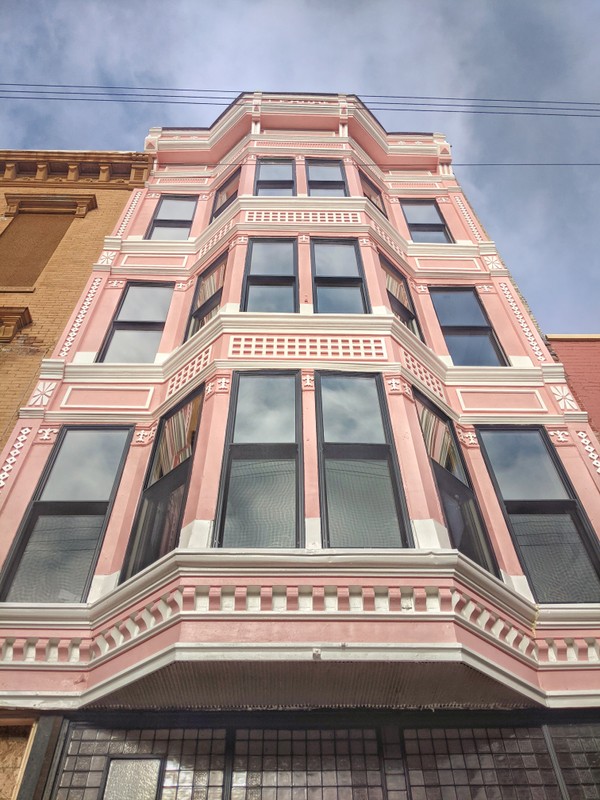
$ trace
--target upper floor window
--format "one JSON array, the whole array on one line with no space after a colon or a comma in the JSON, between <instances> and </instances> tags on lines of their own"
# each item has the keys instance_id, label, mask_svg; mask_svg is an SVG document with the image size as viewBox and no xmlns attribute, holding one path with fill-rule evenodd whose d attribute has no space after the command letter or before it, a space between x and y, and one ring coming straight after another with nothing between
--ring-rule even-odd
<instances>
[{"instance_id":1,"label":"upper floor window","mask_svg":"<svg viewBox=\"0 0 600 800\"><path fill-rule=\"evenodd\" d=\"M227 251L199 277L195 293L185 338L186 341L209 322L218 312L221 300L227 260Z\"/></svg>"},{"instance_id":2,"label":"upper floor window","mask_svg":"<svg viewBox=\"0 0 600 800\"><path fill-rule=\"evenodd\" d=\"M452 546L490 572L497 573L494 557L486 536L474 495L459 448L450 423L438 410L433 408L425 399L415 398L420 423L427 451L430 458Z\"/></svg>"},{"instance_id":3,"label":"upper floor window","mask_svg":"<svg viewBox=\"0 0 600 800\"><path fill-rule=\"evenodd\" d=\"M195 442L200 421L204 394L198 393L168 413L160 423L139 509L137 515L123 576L127 578L141 570L177 546Z\"/></svg>"},{"instance_id":4,"label":"upper floor window","mask_svg":"<svg viewBox=\"0 0 600 800\"><path fill-rule=\"evenodd\" d=\"M64 428L52 454L50 466L41 481L9 562L2 599L9 602L28 603L83 602L88 591L110 508L123 465L125 449L131 434L130 428L92 428Z\"/></svg>"},{"instance_id":5,"label":"upper floor window","mask_svg":"<svg viewBox=\"0 0 600 800\"><path fill-rule=\"evenodd\" d=\"M312 240L314 294L314 308L317 313L370 313L364 283L364 277L357 242L340 240Z\"/></svg>"},{"instance_id":6,"label":"upper floor window","mask_svg":"<svg viewBox=\"0 0 600 800\"><path fill-rule=\"evenodd\" d=\"M436 288L430 287L430 294L448 349L454 365L469 366L506 366L507 362L498 343L493 330L474 289L468 288Z\"/></svg>"},{"instance_id":7,"label":"upper floor window","mask_svg":"<svg viewBox=\"0 0 600 800\"><path fill-rule=\"evenodd\" d=\"M169 195L161 197L146 238L156 240L187 240L190 234L191 227L197 204L197 196L173 196Z\"/></svg>"},{"instance_id":8,"label":"upper floor window","mask_svg":"<svg viewBox=\"0 0 600 800\"><path fill-rule=\"evenodd\" d=\"M296 240L262 239L254 239L249 242L242 302L242 310L256 312L296 312L298 308L297 286L296 277Z\"/></svg>"},{"instance_id":9,"label":"upper floor window","mask_svg":"<svg viewBox=\"0 0 600 800\"><path fill-rule=\"evenodd\" d=\"M306 159L308 194L312 196L337 197L344 197L348 195L345 173L342 161L336 160L312 159Z\"/></svg>"},{"instance_id":10,"label":"upper floor window","mask_svg":"<svg viewBox=\"0 0 600 800\"><path fill-rule=\"evenodd\" d=\"M479 434L489 468L493 476L497 493L503 504L505 513L521 563L537 601L543 603L566 603L600 602L600 578L598 574L600 551L597 539L583 515L575 496L564 475L559 462L542 428L500 428L496 429L480 429Z\"/></svg>"},{"instance_id":11,"label":"upper floor window","mask_svg":"<svg viewBox=\"0 0 600 800\"><path fill-rule=\"evenodd\" d=\"M364 196L371 201L372 204L376 206L381 213L387 216L384 203L382 192L363 172L359 170L359 175L362 191Z\"/></svg>"},{"instance_id":12,"label":"upper floor window","mask_svg":"<svg viewBox=\"0 0 600 800\"><path fill-rule=\"evenodd\" d=\"M239 168L235 173L222 184L218 188L215 193L215 197L211 221L217 217L231 205L237 197L238 194L241 172Z\"/></svg>"},{"instance_id":13,"label":"upper floor window","mask_svg":"<svg viewBox=\"0 0 600 800\"><path fill-rule=\"evenodd\" d=\"M173 284L145 283L129 283L124 292L107 337L98 357L98 362L111 363L153 363L158 350L173 292Z\"/></svg>"},{"instance_id":14,"label":"upper floor window","mask_svg":"<svg viewBox=\"0 0 600 800\"><path fill-rule=\"evenodd\" d=\"M296 194L295 183L295 166L293 160L273 159L260 159L257 165L257 169L255 187L255 195L260 196L292 196Z\"/></svg>"},{"instance_id":15,"label":"upper floor window","mask_svg":"<svg viewBox=\"0 0 600 800\"><path fill-rule=\"evenodd\" d=\"M394 548L404 546L406 542L397 471L391 445L391 437L380 376L323 373L315 381L320 422L318 435L320 443L322 516L325 542L329 547L374 548Z\"/></svg>"},{"instance_id":16,"label":"upper floor window","mask_svg":"<svg viewBox=\"0 0 600 800\"><path fill-rule=\"evenodd\" d=\"M225 462L220 507L219 544L224 547L297 547L300 543L301 496L299 479L301 427L299 415L299 380L296 374L272 373L243 373L235 376L230 424L231 433Z\"/></svg>"},{"instance_id":17,"label":"upper floor window","mask_svg":"<svg viewBox=\"0 0 600 800\"><path fill-rule=\"evenodd\" d=\"M407 222L412 241L423 243L450 243L452 240L445 223L434 200L405 200L401 203L403 212Z\"/></svg>"},{"instance_id":18,"label":"upper floor window","mask_svg":"<svg viewBox=\"0 0 600 800\"><path fill-rule=\"evenodd\" d=\"M422 339L422 336L415 313L414 307L406 278L383 256L379 254L380 263L386 275L386 285L388 298L391 309L400 322L410 330L418 337Z\"/></svg>"}]
</instances>

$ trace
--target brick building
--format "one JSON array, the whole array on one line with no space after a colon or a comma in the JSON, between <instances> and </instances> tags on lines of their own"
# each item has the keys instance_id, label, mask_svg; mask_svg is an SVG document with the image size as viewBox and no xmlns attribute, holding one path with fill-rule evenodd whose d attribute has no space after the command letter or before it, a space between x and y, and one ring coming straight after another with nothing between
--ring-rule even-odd
<instances>
[{"instance_id":1,"label":"brick building","mask_svg":"<svg viewBox=\"0 0 600 800\"><path fill-rule=\"evenodd\" d=\"M18 798L142 800L397 800L597 797L600 681L600 474L597 439L497 253L453 175L450 146L441 133L388 133L353 95L243 94L209 129L152 129L145 143L154 165L144 188L134 190L51 356L42 361L39 382L11 435L1 461L11 467L0 488L1 552L0 696L6 725L30 726L28 759Z\"/></svg>"},{"instance_id":2,"label":"brick building","mask_svg":"<svg viewBox=\"0 0 600 800\"><path fill-rule=\"evenodd\" d=\"M559 362L563 363L569 383L575 397L579 403L589 414L590 424L597 435L600 434L600 335L586 334L548 334L547 338Z\"/></svg>"},{"instance_id":3,"label":"brick building","mask_svg":"<svg viewBox=\"0 0 600 800\"><path fill-rule=\"evenodd\" d=\"M149 171L150 157L142 153L96 152L32 152L0 150L0 398L0 448L4 447L17 417L18 409L26 403L34 388L42 359L51 353L72 312L102 248L104 237L112 231L134 187L143 186Z\"/></svg>"}]
</instances>

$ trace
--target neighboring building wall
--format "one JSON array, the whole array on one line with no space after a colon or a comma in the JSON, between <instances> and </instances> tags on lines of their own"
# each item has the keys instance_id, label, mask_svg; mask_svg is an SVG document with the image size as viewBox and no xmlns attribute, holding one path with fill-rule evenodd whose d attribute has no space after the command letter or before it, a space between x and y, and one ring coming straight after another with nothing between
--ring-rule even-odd
<instances>
[{"instance_id":1,"label":"neighboring building wall","mask_svg":"<svg viewBox=\"0 0 600 800\"><path fill-rule=\"evenodd\" d=\"M0 151L0 450L4 445L17 417L19 407L25 404L35 385L42 359L51 353L89 277L93 263L99 259L104 237L111 233L133 187L142 185L148 170L149 159L141 153L35 153Z\"/></svg>"},{"instance_id":2,"label":"neighboring building wall","mask_svg":"<svg viewBox=\"0 0 600 800\"><path fill-rule=\"evenodd\" d=\"M589 413L590 423L595 432L600 435L600 335L558 334L547 335L551 346L558 358L564 365L569 384L575 397L583 408Z\"/></svg>"}]
</instances>

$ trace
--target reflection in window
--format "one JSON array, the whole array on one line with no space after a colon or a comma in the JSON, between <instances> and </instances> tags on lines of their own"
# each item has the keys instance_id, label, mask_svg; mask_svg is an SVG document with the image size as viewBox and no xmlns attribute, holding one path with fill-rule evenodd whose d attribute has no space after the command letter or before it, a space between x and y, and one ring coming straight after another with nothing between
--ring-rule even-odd
<instances>
[{"instance_id":1,"label":"reflection in window","mask_svg":"<svg viewBox=\"0 0 600 800\"><path fill-rule=\"evenodd\" d=\"M406 200L401 203L403 212L407 222L412 241L422 243L448 243L452 242L444 221L434 200L418 200L410 201Z\"/></svg>"},{"instance_id":2,"label":"reflection in window","mask_svg":"<svg viewBox=\"0 0 600 800\"><path fill-rule=\"evenodd\" d=\"M492 329L474 289L444 289L430 287L430 294L447 346L454 365L469 366L505 366L506 362Z\"/></svg>"},{"instance_id":3,"label":"reflection in window","mask_svg":"<svg viewBox=\"0 0 600 800\"><path fill-rule=\"evenodd\" d=\"M366 176L362 171L359 171L359 176L363 195L375 206L376 206L381 213L387 216L383 199L382 191L370 180Z\"/></svg>"},{"instance_id":4,"label":"reflection in window","mask_svg":"<svg viewBox=\"0 0 600 800\"><path fill-rule=\"evenodd\" d=\"M444 418L424 400L416 399L418 414L428 454L430 458L440 497L448 530L453 547L489 571L496 573L495 562L481 520L472 489L464 467L458 446L449 422Z\"/></svg>"},{"instance_id":5,"label":"reflection in window","mask_svg":"<svg viewBox=\"0 0 600 800\"><path fill-rule=\"evenodd\" d=\"M291 374L270 374L266 375L245 373L237 376L237 389L232 407L234 417L232 438L229 444L225 478L223 482L220 533L220 544L224 547L296 547L298 542L298 511L299 507L298 464L299 457L297 411L298 376Z\"/></svg>"},{"instance_id":6,"label":"reflection in window","mask_svg":"<svg viewBox=\"0 0 600 800\"><path fill-rule=\"evenodd\" d=\"M212 221L227 209L234 201L237 198L239 187L241 172L239 169L217 189L215 193L215 198L211 220Z\"/></svg>"},{"instance_id":7,"label":"reflection in window","mask_svg":"<svg viewBox=\"0 0 600 800\"><path fill-rule=\"evenodd\" d=\"M551 455L551 446L541 429L513 428L509 429L485 429L479 431L491 471L495 479L499 496L503 502L517 551L537 601L544 603L587 602L600 602L600 578L598 574L599 563L597 541L580 512L579 505L562 475L557 461Z\"/></svg>"},{"instance_id":8,"label":"reflection in window","mask_svg":"<svg viewBox=\"0 0 600 800\"><path fill-rule=\"evenodd\" d=\"M166 195L161 198L146 238L156 240L187 240L189 236L198 198L194 196L185 196L179 197Z\"/></svg>"},{"instance_id":9,"label":"reflection in window","mask_svg":"<svg viewBox=\"0 0 600 800\"><path fill-rule=\"evenodd\" d=\"M342 162L337 160L331 161L320 159L306 159L308 192L309 196L326 197L344 197L348 195L344 169Z\"/></svg>"},{"instance_id":10,"label":"reflection in window","mask_svg":"<svg viewBox=\"0 0 600 800\"><path fill-rule=\"evenodd\" d=\"M54 461L46 478L36 493L35 500L26 521L18 558L9 568L9 585L4 594L4 600L11 602L82 602L86 594L106 521L110 503L119 475L125 447L130 433L128 429L102 429L68 428L56 446Z\"/></svg>"},{"instance_id":11,"label":"reflection in window","mask_svg":"<svg viewBox=\"0 0 600 800\"><path fill-rule=\"evenodd\" d=\"M322 411L319 433L323 457L321 481L327 544L331 547L401 547L404 543L404 533L400 514L397 478L384 418L384 410L379 376L350 376L334 374L323 374L318 381L319 404Z\"/></svg>"},{"instance_id":12,"label":"reflection in window","mask_svg":"<svg viewBox=\"0 0 600 800\"><path fill-rule=\"evenodd\" d=\"M98 361L106 363L153 363L160 343L173 291L173 284L154 284L129 283L124 292L123 297L113 321L104 345L101 349Z\"/></svg>"},{"instance_id":13,"label":"reflection in window","mask_svg":"<svg viewBox=\"0 0 600 800\"><path fill-rule=\"evenodd\" d=\"M242 310L251 312L280 313L292 313L298 310L296 278L296 240L262 239L250 240L248 250L242 304Z\"/></svg>"},{"instance_id":14,"label":"reflection in window","mask_svg":"<svg viewBox=\"0 0 600 800\"><path fill-rule=\"evenodd\" d=\"M211 319L217 315L221 301L227 261L227 253L225 253L199 277L193 303L185 339L187 340L208 323Z\"/></svg>"},{"instance_id":15,"label":"reflection in window","mask_svg":"<svg viewBox=\"0 0 600 800\"><path fill-rule=\"evenodd\" d=\"M327 240L317 240L312 242L314 287L314 305L316 313L367 313L368 310L362 268L360 261L357 242L353 241Z\"/></svg>"},{"instance_id":16,"label":"reflection in window","mask_svg":"<svg viewBox=\"0 0 600 800\"><path fill-rule=\"evenodd\" d=\"M381 266L386 274L386 284L388 299L392 310L397 319L418 337L422 339L422 337L416 317L414 307L406 279L385 257L379 254L379 258Z\"/></svg>"},{"instance_id":17,"label":"reflection in window","mask_svg":"<svg viewBox=\"0 0 600 800\"><path fill-rule=\"evenodd\" d=\"M201 415L203 394L199 393L163 419L158 430L150 467L136 521L124 577L130 577L172 550L177 546L184 501L191 468L193 450Z\"/></svg>"},{"instance_id":18,"label":"reflection in window","mask_svg":"<svg viewBox=\"0 0 600 800\"><path fill-rule=\"evenodd\" d=\"M257 166L257 172L255 190L255 195L260 196L293 196L295 193L294 170L294 161L279 159L274 160L260 159Z\"/></svg>"}]
</instances>

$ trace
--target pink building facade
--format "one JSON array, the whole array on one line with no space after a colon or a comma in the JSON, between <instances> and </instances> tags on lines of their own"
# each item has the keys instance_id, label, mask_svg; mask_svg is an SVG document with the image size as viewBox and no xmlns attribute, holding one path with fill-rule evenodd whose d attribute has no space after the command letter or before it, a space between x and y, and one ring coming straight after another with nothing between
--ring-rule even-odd
<instances>
[{"instance_id":1,"label":"pink building facade","mask_svg":"<svg viewBox=\"0 0 600 800\"><path fill-rule=\"evenodd\" d=\"M599 797L600 677L600 459L598 442L495 248L453 176L450 146L440 133L387 133L355 96L243 94L209 129L152 129L145 142L155 164L146 188L135 191L113 235L106 239L87 288L54 354L43 362L39 382L0 461L1 593L0 697L6 718L32 721L31 753L18 796L82 800L125 798L272 800Z\"/></svg>"}]
</instances>

